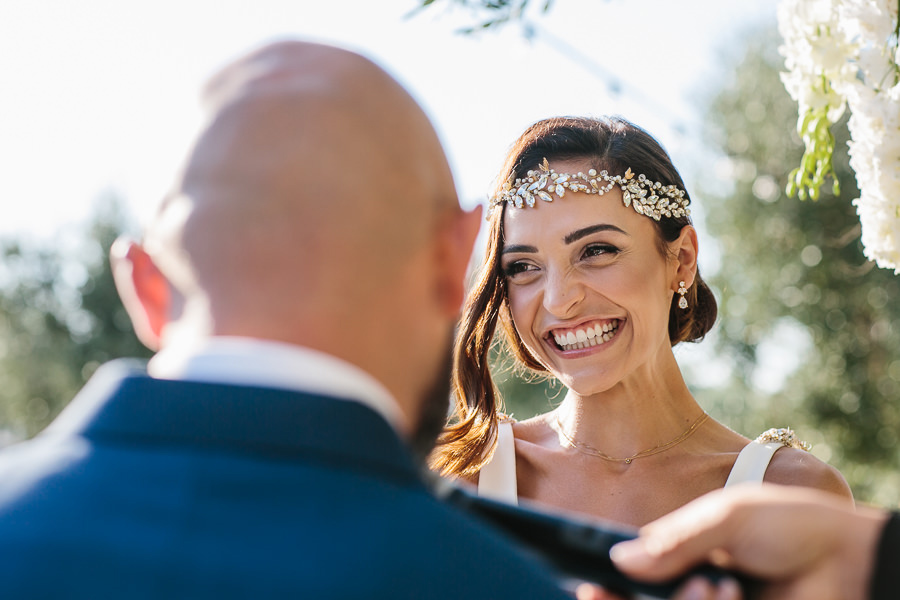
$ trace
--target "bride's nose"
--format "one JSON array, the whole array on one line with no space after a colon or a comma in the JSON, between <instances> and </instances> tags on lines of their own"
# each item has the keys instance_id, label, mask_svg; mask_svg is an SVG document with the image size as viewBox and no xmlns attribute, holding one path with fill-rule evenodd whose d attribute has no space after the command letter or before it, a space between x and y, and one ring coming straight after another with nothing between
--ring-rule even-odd
<instances>
[{"instance_id":1,"label":"bride's nose","mask_svg":"<svg viewBox=\"0 0 900 600\"><path fill-rule=\"evenodd\" d=\"M583 300L585 291L583 283L578 280L574 273L559 271L555 271L548 274L543 292L543 299L542 304L545 310L557 318L565 318L570 316L578 304Z\"/></svg>"}]
</instances>

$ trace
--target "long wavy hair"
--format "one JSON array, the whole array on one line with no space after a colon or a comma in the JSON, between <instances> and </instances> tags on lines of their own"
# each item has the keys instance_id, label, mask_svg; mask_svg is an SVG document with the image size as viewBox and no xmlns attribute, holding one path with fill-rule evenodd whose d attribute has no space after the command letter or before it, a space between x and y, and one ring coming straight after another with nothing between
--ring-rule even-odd
<instances>
[{"instance_id":1,"label":"long wavy hair","mask_svg":"<svg viewBox=\"0 0 900 600\"><path fill-rule=\"evenodd\" d=\"M547 370L531 355L516 331L508 303L507 283L501 268L500 254L504 245L503 220L506 209L504 205L495 209L489 218L489 235L484 261L467 296L454 345L453 384L455 414L439 439L431 458L431 467L446 476L472 476L489 460L495 447L499 414L499 393L490 374L489 356L498 324L513 356L526 368L542 374ZM539 121L527 129L512 146L497 181L497 189L511 178L522 178L544 160L587 160L594 169L623 175L628 168L652 180L686 189L668 154L654 138L642 129L621 118L586 118L558 117ZM716 299L698 273L686 296L689 309L676 308L678 296L674 295L669 315L668 332L671 344L700 341L713 326L717 313ZM691 224L690 217L655 220L659 252L666 257L669 243L676 240L684 227Z\"/></svg>"}]
</instances>

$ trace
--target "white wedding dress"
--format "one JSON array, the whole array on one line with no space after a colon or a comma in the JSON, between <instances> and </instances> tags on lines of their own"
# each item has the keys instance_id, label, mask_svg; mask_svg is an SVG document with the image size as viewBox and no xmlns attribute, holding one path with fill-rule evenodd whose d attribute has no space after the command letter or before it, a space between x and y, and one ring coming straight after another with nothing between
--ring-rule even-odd
<instances>
[{"instance_id":1,"label":"white wedding dress","mask_svg":"<svg viewBox=\"0 0 900 600\"><path fill-rule=\"evenodd\" d=\"M483 497L518 505L515 447L511 420L506 420L499 423L497 447L491 460L483 466L479 474L478 495ZM725 487L747 482L761 483L772 457L777 450L784 446L802 447L802 443L796 442L793 432L789 429L770 429L755 440L746 445L739 454L726 482Z\"/></svg>"}]
</instances>

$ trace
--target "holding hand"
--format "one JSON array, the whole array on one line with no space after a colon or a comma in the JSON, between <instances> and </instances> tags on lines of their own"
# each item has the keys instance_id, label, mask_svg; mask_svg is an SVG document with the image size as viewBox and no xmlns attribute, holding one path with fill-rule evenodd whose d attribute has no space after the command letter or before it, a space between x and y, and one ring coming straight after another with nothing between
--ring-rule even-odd
<instances>
[{"instance_id":1,"label":"holding hand","mask_svg":"<svg viewBox=\"0 0 900 600\"><path fill-rule=\"evenodd\" d=\"M724 580L717 586L706 579L699 576L688 581L671 600L741 600L741 592L737 583L733 580ZM579 586L576 591L576 600L626 600L593 584L586 583Z\"/></svg>"},{"instance_id":2,"label":"holding hand","mask_svg":"<svg viewBox=\"0 0 900 600\"><path fill-rule=\"evenodd\" d=\"M618 568L635 579L658 581L674 577L703 562L746 573L767 582L762 592L761 599L788 598L799 600L861 600L868 597L877 544L887 516L884 512L871 509L854 509L832 495L804 488L764 485L733 488L710 493L642 528L638 539L617 544L610 554ZM716 588L693 579L682 590L676 598L731 600L741 598L737 586L726 582ZM579 600L611 598L598 590L585 587L579 590Z\"/></svg>"}]
</instances>

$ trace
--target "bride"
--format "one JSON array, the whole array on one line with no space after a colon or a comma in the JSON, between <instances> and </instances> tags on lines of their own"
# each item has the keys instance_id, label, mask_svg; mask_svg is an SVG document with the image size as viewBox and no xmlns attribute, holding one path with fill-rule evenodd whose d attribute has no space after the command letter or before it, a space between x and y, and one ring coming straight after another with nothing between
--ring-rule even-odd
<instances>
[{"instance_id":1,"label":"bride","mask_svg":"<svg viewBox=\"0 0 900 600\"><path fill-rule=\"evenodd\" d=\"M840 472L810 455L789 429L771 430L753 442L707 416L687 387L673 353L674 344L702 339L716 320L716 300L697 272L698 240L689 216L689 194L664 149L647 132L620 118L552 118L538 122L525 131L511 149L490 206L490 231L485 261L465 306L455 347L454 384L457 411L432 457L432 466L446 476L454 476L477 484L482 495L511 502L523 499L637 526L643 525L716 488L748 480L816 487L852 499L850 491ZM528 368L554 375L568 390L558 408L519 423L501 414L487 359L498 323L513 354Z\"/></svg>"}]
</instances>

